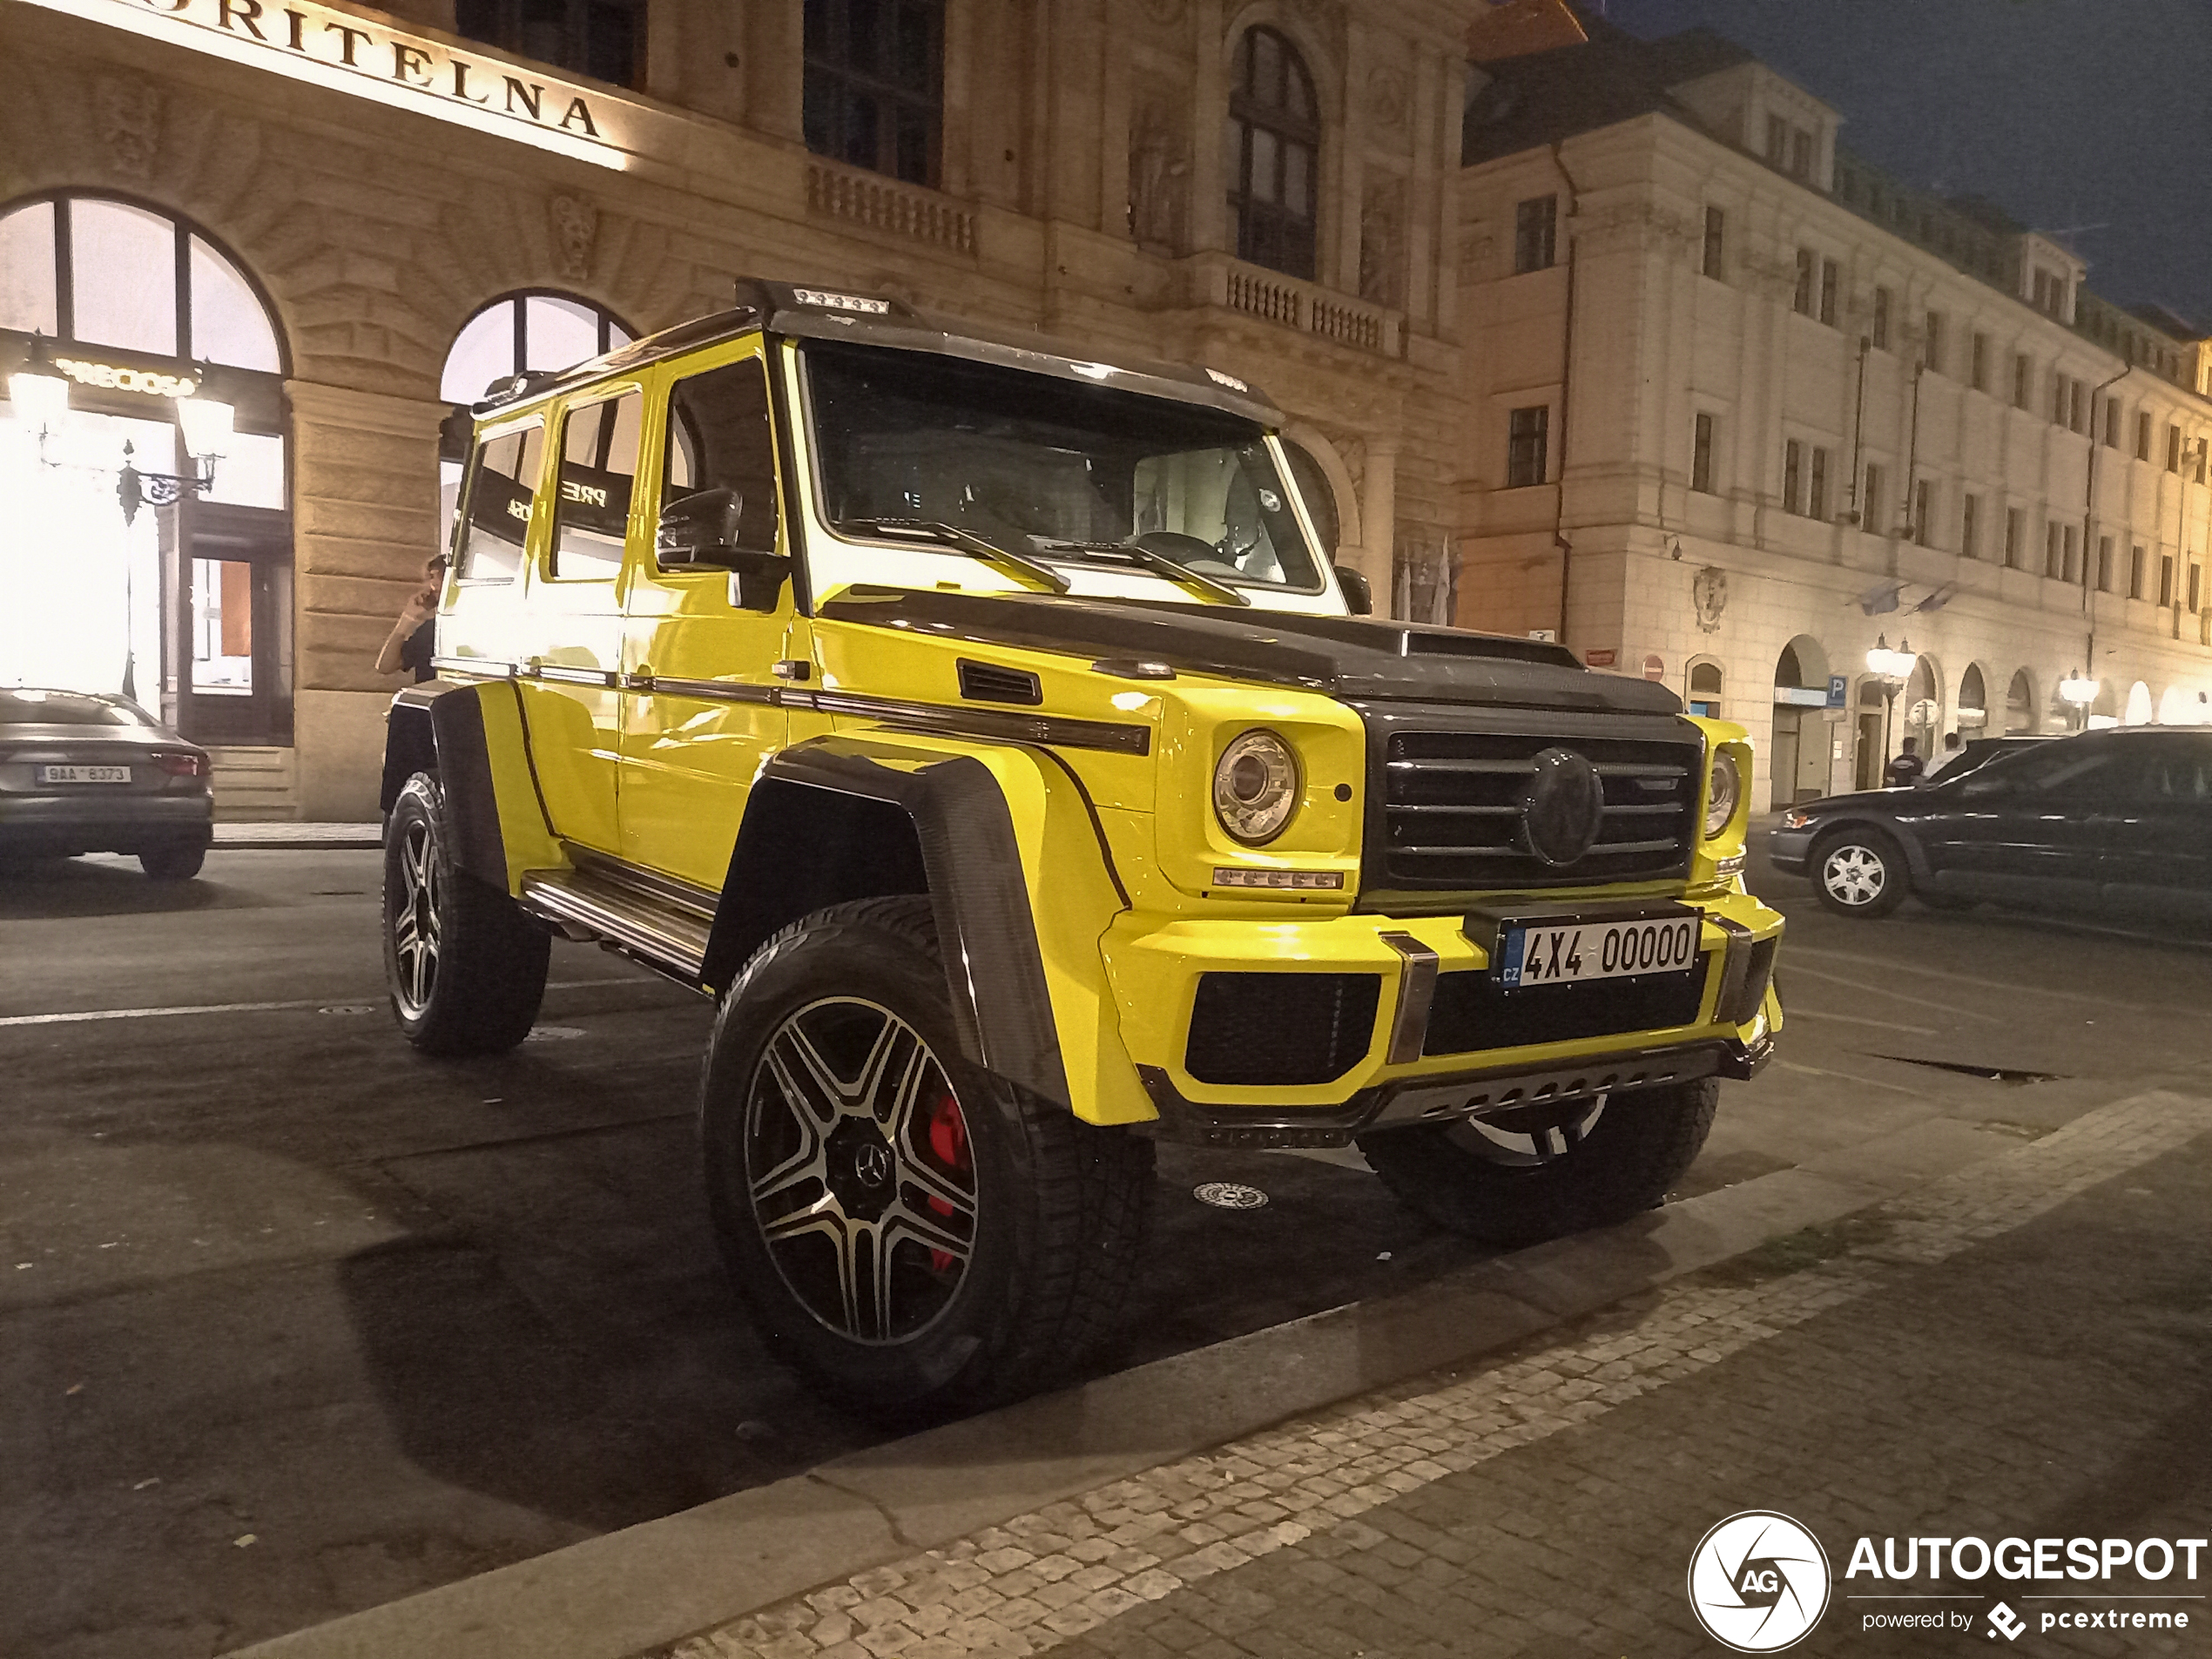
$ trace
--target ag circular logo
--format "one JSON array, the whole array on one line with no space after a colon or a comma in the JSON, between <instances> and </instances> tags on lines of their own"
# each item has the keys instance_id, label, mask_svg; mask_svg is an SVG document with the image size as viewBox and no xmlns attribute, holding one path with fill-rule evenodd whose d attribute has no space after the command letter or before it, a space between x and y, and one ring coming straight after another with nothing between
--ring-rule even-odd
<instances>
[{"instance_id":1,"label":"ag circular logo","mask_svg":"<svg viewBox=\"0 0 2212 1659\"><path fill-rule=\"evenodd\" d=\"M1594 764L1579 752L1553 746L1539 752L1531 762L1532 776L1521 802L1522 826L1530 850L1547 865L1558 869L1579 861L1595 842L1604 825L1603 783Z\"/></svg>"},{"instance_id":2,"label":"ag circular logo","mask_svg":"<svg viewBox=\"0 0 2212 1659\"><path fill-rule=\"evenodd\" d=\"M1811 1532L1791 1518L1770 1511L1746 1511L1725 1519L1708 1531L1694 1552L1688 1578L1689 1600L1700 1622L1713 1638L1739 1652L1770 1653L1789 1648L1811 1631L1831 1597L1831 1572L1824 1549Z\"/></svg>"}]
</instances>

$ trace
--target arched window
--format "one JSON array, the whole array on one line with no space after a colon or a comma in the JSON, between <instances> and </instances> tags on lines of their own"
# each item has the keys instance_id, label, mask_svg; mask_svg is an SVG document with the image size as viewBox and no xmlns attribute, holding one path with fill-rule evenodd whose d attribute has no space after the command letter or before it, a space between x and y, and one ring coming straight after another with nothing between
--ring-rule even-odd
<instances>
[{"instance_id":1,"label":"arched window","mask_svg":"<svg viewBox=\"0 0 2212 1659\"><path fill-rule=\"evenodd\" d=\"M1310 280L1315 275L1317 166L1320 130L1312 81L1298 53L1286 38L1271 28L1254 27L1239 41L1232 67L1230 111L1224 126L1224 172L1238 258Z\"/></svg>"},{"instance_id":2,"label":"arched window","mask_svg":"<svg viewBox=\"0 0 2212 1659\"><path fill-rule=\"evenodd\" d=\"M282 337L260 290L233 260L194 226L145 205L91 192L63 190L0 208L0 387L19 369L63 391L51 408L0 408L0 678L130 695L196 740L217 744L286 745L291 737L291 562Z\"/></svg>"},{"instance_id":3,"label":"arched window","mask_svg":"<svg viewBox=\"0 0 2212 1659\"><path fill-rule=\"evenodd\" d=\"M1690 666L1688 676L1689 711L1691 714L1710 718L1720 718L1724 671L1719 663L1708 659L1696 662Z\"/></svg>"},{"instance_id":4,"label":"arched window","mask_svg":"<svg viewBox=\"0 0 2212 1659\"><path fill-rule=\"evenodd\" d=\"M481 400L494 382L523 372L563 369L632 341L634 334L603 307L575 297L541 292L512 296L485 306L462 327L448 354L441 377L440 396L443 401L467 405Z\"/></svg>"},{"instance_id":5,"label":"arched window","mask_svg":"<svg viewBox=\"0 0 2212 1659\"><path fill-rule=\"evenodd\" d=\"M944 0L805 0L802 124L806 145L812 152L928 187L938 185L942 120Z\"/></svg>"},{"instance_id":6,"label":"arched window","mask_svg":"<svg viewBox=\"0 0 2212 1659\"><path fill-rule=\"evenodd\" d=\"M1986 725L1986 693L1985 678L1979 664L1970 664L1963 676L1959 690L1956 723L1961 729L1978 728Z\"/></svg>"},{"instance_id":7,"label":"arched window","mask_svg":"<svg viewBox=\"0 0 2212 1659\"><path fill-rule=\"evenodd\" d=\"M2040 725L2033 679L2029 671L2024 667L2017 670L2008 686L2006 726L2007 733L2038 732Z\"/></svg>"}]
</instances>

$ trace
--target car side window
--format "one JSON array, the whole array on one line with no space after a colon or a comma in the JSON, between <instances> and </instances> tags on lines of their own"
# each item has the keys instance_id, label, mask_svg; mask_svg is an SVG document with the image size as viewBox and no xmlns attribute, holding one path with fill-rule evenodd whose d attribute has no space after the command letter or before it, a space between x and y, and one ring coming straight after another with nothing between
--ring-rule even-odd
<instances>
[{"instance_id":1,"label":"car side window","mask_svg":"<svg viewBox=\"0 0 2212 1659\"><path fill-rule=\"evenodd\" d=\"M479 444L466 491L468 502L458 553L458 578L462 581L503 583L514 581L520 571L543 458L543 428L542 421L536 420Z\"/></svg>"},{"instance_id":2,"label":"car side window","mask_svg":"<svg viewBox=\"0 0 2212 1659\"><path fill-rule=\"evenodd\" d=\"M777 485L765 372L759 358L747 357L678 380L671 388L661 511L693 494L718 489L732 489L745 504L745 518L773 525Z\"/></svg>"},{"instance_id":3,"label":"car side window","mask_svg":"<svg viewBox=\"0 0 2212 1659\"><path fill-rule=\"evenodd\" d=\"M2080 745L2061 739L2013 759L1994 762L1968 778L1964 787L1970 795L2013 795L2029 801L2124 792L2134 766L2124 753L2109 745Z\"/></svg>"},{"instance_id":4,"label":"car side window","mask_svg":"<svg viewBox=\"0 0 2212 1659\"><path fill-rule=\"evenodd\" d=\"M2141 793L2151 801L2198 806L2212 803L2212 745L2161 745L2147 756Z\"/></svg>"},{"instance_id":5,"label":"car side window","mask_svg":"<svg viewBox=\"0 0 2212 1659\"><path fill-rule=\"evenodd\" d=\"M621 567L638 457L643 395L634 388L618 396L570 408L565 418L549 575L562 579L613 579Z\"/></svg>"}]
</instances>

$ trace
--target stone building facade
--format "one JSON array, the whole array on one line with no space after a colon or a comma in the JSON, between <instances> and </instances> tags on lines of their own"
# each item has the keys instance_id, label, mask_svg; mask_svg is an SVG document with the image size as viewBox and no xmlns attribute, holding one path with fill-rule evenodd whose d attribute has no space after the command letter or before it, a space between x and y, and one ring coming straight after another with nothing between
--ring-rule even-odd
<instances>
[{"instance_id":1,"label":"stone building facade","mask_svg":"<svg viewBox=\"0 0 2212 1659\"><path fill-rule=\"evenodd\" d=\"M129 592L142 701L158 678L171 711L194 658L235 664L185 707L217 745L224 810L321 819L371 815L388 681L372 661L441 530L441 427L476 370L539 366L725 306L737 273L874 290L956 314L1042 327L1092 351L1195 358L1252 379L1286 408L1335 509L1340 556L1389 592L1394 557L1443 548L1453 526L1456 187L1467 0L673 0L521 8L502 0L409 0L393 13L297 0L0 0L0 374L71 354L75 437L0 424L0 467L76 493L0 558L51 572L111 540L121 576L71 591ZM104 519L121 435L185 475L198 464L168 442L173 401L187 379L237 407L239 435L209 498L152 507L126 532ZM274 341L264 368L196 355L184 344L217 292L257 300ZM187 322L127 321L100 339L70 325L132 307L97 288L125 269ZM67 605L22 637L27 657L70 637Z\"/></svg>"},{"instance_id":2,"label":"stone building facade","mask_svg":"<svg viewBox=\"0 0 2212 1659\"><path fill-rule=\"evenodd\" d=\"M2212 420L2203 347L2172 317L2119 310L2087 290L2080 260L1984 204L1946 202L1909 189L1838 148L1838 113L1730 44L1705 33L1637 43L1593 21L1589 44L1480 69L1468 105L1457 255L1464 365L1457 517L1465 563L1458 620L1503 631L1554 629L1589 663L1651 675L1754 732L1759 807L1878 781L1885 749L1912 732L1925 751L1948 732L2063 731L2084 718L2197 723L2212 713L2206 451ZM1892 708L1865 661L1878 640L1919 655ZM2100 683L2096 702L2078 714L2057 688L2083 677Z\"/></svg>"}]
</instances>

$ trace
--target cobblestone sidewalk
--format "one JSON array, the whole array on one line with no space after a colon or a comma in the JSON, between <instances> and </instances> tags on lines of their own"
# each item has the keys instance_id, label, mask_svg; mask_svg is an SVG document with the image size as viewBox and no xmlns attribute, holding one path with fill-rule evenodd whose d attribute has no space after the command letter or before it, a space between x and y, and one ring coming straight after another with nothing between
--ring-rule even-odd
<instances>
[{"instance_id":1,"label":"cobblestone sidewalk","mask_svg":"<svg viewBox=\"0 0 2212 1659\"><path fill-rule=\"evenodd\" d=\"M1689 1545L1664 1527L1610 1537L1608 1570L1617 1575L1646 1551L1649 1581L1673 1587L1669 1613L1586 1582L1595 1537L1633 1506L1662 1507L1669 1466L1687 1483L1710 1478L1696 1421L1713 1368L1791 1332L1803 1381L1730 1390L1729 1414L1784 1427L1794 1396L1844 1394L1911 1442L1916 1388L2028 1411L1988 1353L1964 1352L1992 1291L1930 1293L1935 1269L2212 1131L2212 1101L2154 1092L2105 1107L2018 1150L1820 1232L1779 1240L1747 1259L1660 1290L1466 1376L1426 1378L1168 1465L809 1594L663 1650L668 1659L958 1659L964 1655L1240 1656L1595 1652L1694 1650L1701 1646L1678 1590ZM1822 1451L1865 1506L1898 1493L1912 1501L1892 1514L1833 1513L1831 1523L1903 1532L1925 1511L1972 1525L1952 1479L1931 1492L1909 1464L1869 1467L1863 1449L1838 1444ZM1659 1487L1638 1488L1545 1443L1562 1435L1627 1435L1608 1415L1657 1393L1677 1422L1627 1437ZM1881 1310L1919 1298L1907 1331L1914 1375L1879 1377L1902 1351L1883 1342ZM2110 1305L2086 1264L2066 1273L2076 1322ZM2164 1271L2203 1271L2202 1211L2183 1204L2196 1248ZM2020 1285L1999 1295L2010 1306L2052 1279L2047 1270L2024 1270ZM1854 1320L1845 1340L1798 1329L1826 1314ZM2027 1517L1992 1513L1986 1524L2016 1531ZM1775 1500L1746 1488L1734 1507Z\"/></svg>"}]
</instances>

